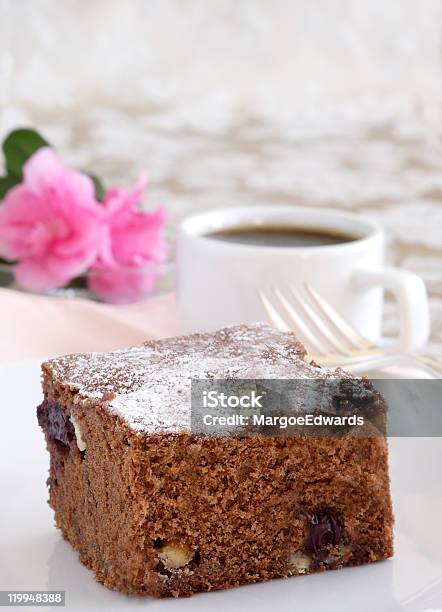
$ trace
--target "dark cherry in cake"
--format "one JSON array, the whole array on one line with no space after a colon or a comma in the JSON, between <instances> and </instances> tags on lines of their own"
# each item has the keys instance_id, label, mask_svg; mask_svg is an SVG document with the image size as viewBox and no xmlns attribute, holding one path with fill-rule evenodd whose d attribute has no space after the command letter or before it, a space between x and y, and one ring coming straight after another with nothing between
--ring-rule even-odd
<instances>
[{"instance_id":1,"label":"dark cherry in cake","mask_svg":"<svg viewBox=\"0 0 442 612\"><path fill-rule=\"evenodd\" d=\"M43 363L44 402L38 407L38 420L45 433L50 458L49 501L62 534L79 553L80 559L105 586L128 593L158 596L188 596L198 592L383 560L392 555L392 514L389 487L386 440L380 437L300 438L257 436L245 437L197 437L190 432L190 377L284 378L323 378L344 375L305 363L303 346L292 336L262 324L226 328L217 332L146 342L143 346L109 353L69 355Z\"/></svg>"}]
</instances>

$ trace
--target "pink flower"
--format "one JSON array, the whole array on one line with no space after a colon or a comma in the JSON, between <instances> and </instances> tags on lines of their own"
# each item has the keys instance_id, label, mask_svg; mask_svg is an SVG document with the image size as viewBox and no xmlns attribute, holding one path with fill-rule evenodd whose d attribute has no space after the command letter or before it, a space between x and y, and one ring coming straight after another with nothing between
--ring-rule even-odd
<instances>
[{"instance_id":1,"label":"pink flower","mask_svg":"<svg viewBox=\"0 0 442 612\"><path fill-rule=\"evenodd\" d=\"M95 200L93 182L89 177L81 173L64 167L54 151L45 147L33 154L25 164L23 170L24 179L22 183L11 189L0 206L0 255L9 260L18 262L13 269L17 283L24 288L35 291L42 291L63 286L76 276L84 272L95 260L106 238L104 215L102 208Z\"/></svg>"},{"instance_id":2,"label":"pink flower","mask_svg":"<svg viewBox=\"0 0 442 612\"><path fill-rule=\"evenodd\" d=\"M149 294L158 276L158 265L166 261L168 250L163 235L163 230L167 220L167 212L162 206L151 212L143 212L139 210L138 205L146 184L146 179L142 176L131 191L127 193L122 187L117 187L107 192L103 204L107 227L107 236L97 261L90 271L88 285L91 291L107 301L118 303L135 301Z\"/></svg>"}]
</instances>

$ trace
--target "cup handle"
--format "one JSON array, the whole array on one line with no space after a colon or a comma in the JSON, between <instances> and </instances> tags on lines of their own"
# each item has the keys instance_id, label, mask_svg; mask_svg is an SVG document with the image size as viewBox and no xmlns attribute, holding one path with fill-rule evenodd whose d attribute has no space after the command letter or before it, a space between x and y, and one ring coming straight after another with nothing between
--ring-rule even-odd
<instances>
[{"instance_id":1,"label":"cup handle","mask_svg":"<svg viewBox=\"0 0 442 612\"><path fill-rule=\"evenodd\" d=\"M374 286L380 286L387 290L391 291L397 300L400 325L397 339L381 338L379 344L389 352L402 353L409 353L418 351L428 341L430 328L428 299L425 285L422 279L415 274L401 269L393 268L385 268L378 270L361 269L357 271L355 279L356 285L360 288Z\"/></svg>"}]
</instances>

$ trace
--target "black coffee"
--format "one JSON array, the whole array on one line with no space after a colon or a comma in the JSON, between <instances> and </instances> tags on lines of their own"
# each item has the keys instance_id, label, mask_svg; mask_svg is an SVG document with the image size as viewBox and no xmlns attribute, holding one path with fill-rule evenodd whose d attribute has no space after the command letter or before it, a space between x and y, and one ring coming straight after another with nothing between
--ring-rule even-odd
<instances>
[{"instance_id":1,"label":"black coffee","mask_svg":"<svg viewBox=\"0 0 442 612\"><path fill-rule=\"evenodd\" d=\"M239 244L275 247L312 247L328 245L335 245L350 242L358 239L357 236L346 233L333 230L317 228L308 228L285 225L265 225L261 226L247 225L228 228L207 234L206 237L222 241Z\"/></svg>"}]
</instances>

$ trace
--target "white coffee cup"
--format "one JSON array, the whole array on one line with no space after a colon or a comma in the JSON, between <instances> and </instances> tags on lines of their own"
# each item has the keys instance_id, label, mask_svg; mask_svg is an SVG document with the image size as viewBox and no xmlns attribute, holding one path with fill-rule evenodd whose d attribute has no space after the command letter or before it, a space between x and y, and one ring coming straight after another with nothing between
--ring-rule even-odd
<instances>
[{"instance_id":1,"label":"white coffee cup","mask_svg":"<svg viewBox=\"0 0 442 612\"><path fill-rule=\"evenodd\" d=\"M308 283L324 297L366 337L385 344L391 351L406 352L417 350L427 341L429 333L428 301L423 281L416 275L401 269L385 267L385 238L382 230L373 223L355 214L327 210L286 206L262 206L220 209L185 218L179 229L177 248L177 283L178 328L181 333L215 330L227 325L268 320L267 315L258 295L259 289L270 293L275 286L281 289ZM264 225L301 227L349 234L358 237L354 240L331 245L309 246L274 246L241 244L209 238L206 234L241 226L266 226ZM400 324L399 336L389 343L381 338L384 289L391 291L397 299Z\"/></svg>"}]
</instances>

